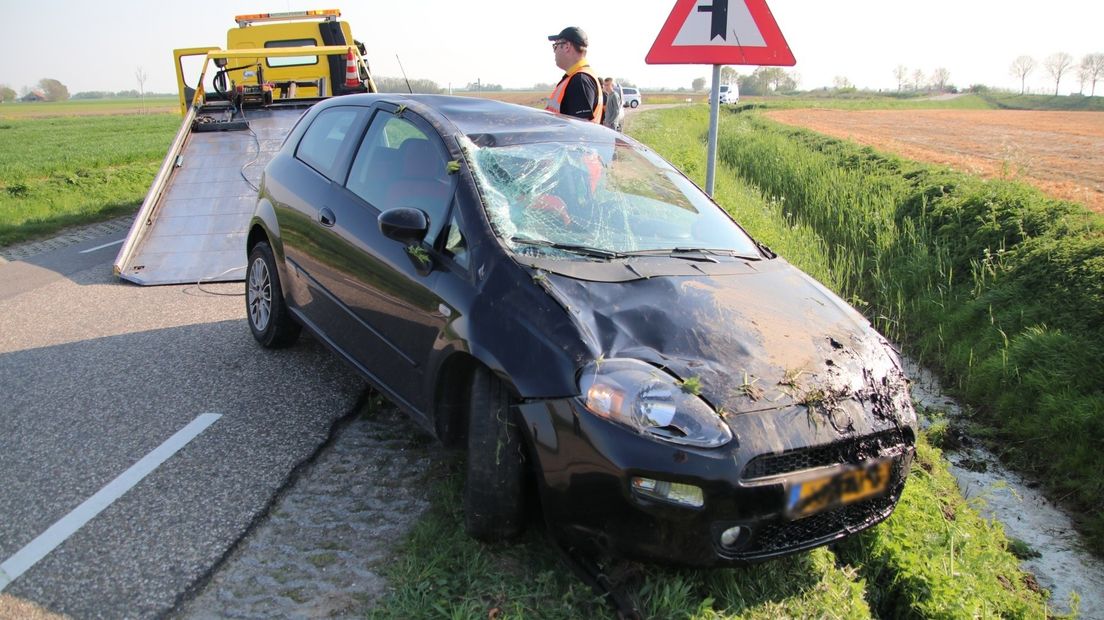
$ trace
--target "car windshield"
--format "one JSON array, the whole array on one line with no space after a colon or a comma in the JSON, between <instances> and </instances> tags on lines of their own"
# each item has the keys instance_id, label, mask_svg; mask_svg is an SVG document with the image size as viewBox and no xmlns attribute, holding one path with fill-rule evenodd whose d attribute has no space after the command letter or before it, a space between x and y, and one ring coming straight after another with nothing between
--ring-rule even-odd
<instances>
[{"instance_id":1,"label":"car windshield","mask_svg":"<svg viewBox=\"0 0 1104 620\"><path fill-rule=\"evenodd\" d=\"M619 140L608 143L536 143L482 148L465 139L465 150L481 191L490 223L505 245L515 251L567 259L669 251L710 250L750 257L761 257L752 239L675 168L651 152Z\"/></svg>"}]
</instances>

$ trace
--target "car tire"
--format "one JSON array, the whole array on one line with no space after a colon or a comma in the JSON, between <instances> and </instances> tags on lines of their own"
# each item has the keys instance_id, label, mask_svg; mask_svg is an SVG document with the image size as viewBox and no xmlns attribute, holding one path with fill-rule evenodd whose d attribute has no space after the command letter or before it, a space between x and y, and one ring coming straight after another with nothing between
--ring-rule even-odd
<instances>
[{"instance_id":1,"label":"car tire","mask_svg":"<svg viewBox=\"0 0 1104 620\"><path fill-rule=\"evenodd\" d=\"M468 442L467 469L463 500L465 528L469 536L485 542L496 542L514 538L523 531L525 513L524 472L520 429L513 419L508 388L488 369L480 366L473 375L468 416Z\"/></svg>"},{"instance_id":2,"label":"car tire","mask_svg":"<svg viewBox=\"0 0 1104 620\"><path fill-rule=\"evenodd\" d=\"M284 299L278 272L272 250L268 243L260 242L253 246L249 254L245 285L247 318L252 335L265 348L283 348L291 345L297 340L302 327L291 317Z\"/></svg>"},{"instance_id":3,"label":"car tire","mask_svg":"<svg viewBox=\"0 0 1104 620\"><path fill-rule=\"evenodd\" d=\"M630 107L635 109L636 108L638 107L640 101L634 100L630 102Z\"/></svg>"}]
</instances>

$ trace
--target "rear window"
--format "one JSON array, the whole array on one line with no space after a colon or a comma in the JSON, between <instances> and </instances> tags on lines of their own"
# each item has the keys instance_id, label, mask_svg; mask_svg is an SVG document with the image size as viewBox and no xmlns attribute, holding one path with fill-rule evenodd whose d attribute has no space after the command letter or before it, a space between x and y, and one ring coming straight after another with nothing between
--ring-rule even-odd
<instances>
[{"instance_id":1,"label":"rear window","mask_svg":"<svg viewBox=\"0 0 1104 620\"><path fill-rule=\"evenodd\" d=\"M310 55L306 56L275 57L266 59L268 67L283 67L312 65L317 64L319 58L315 55ZM313 39L299 39L295 40L266 41L265 48L280 48L310 46L316 46L317 42Z\"/></svg>"},{"instance_id":2,"label":"rear window","mask_svg":"<svg viewBox=\"0 0 1104 620\"><path fill-rule=\"evenodd\" d=\"M637 94L638 91L634 88L623 88L623 93L630 94Z\"/></svg>"},{"instance_id":3,"label":"rear window","mask_svg":"<svg viewBox=\"0 0 1104 620\"><path fill-rule=\"evenodd\" d=\"M350 107L338 107L326 110L318 114L304 134L296 152L296 157L320 173L334 180L341 180L336 165L346 136L361 113L361 109Z\"/></svg>"}]
</instances>

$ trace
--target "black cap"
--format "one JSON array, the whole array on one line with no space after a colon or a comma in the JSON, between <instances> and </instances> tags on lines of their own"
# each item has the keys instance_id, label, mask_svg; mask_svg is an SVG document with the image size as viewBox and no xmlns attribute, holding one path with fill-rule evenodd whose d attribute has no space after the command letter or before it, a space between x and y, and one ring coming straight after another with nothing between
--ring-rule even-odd
<instances>
[{"instance_id":1,"label":"black cap","mask_svg":"<svg viewBox=\"0 0 1104 620\"><path fill-rule=\"evenodd\" d=\"M560 33L548 37L548 41L567 40L579 47L588 47L588 39L586 33L581 29L577 27L568 27L563 29Z\"/></svg>"}]
</instances>

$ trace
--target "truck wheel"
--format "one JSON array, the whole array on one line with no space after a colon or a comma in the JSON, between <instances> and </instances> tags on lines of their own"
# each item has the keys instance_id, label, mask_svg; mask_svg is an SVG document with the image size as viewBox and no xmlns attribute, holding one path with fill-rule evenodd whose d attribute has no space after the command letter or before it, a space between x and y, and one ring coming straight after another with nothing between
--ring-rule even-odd
<instances>
[{"instance_id":1,"label":"truck wheel","mask_svg":"<svg viewBox=\"0 0 1104 620\"><path fill-rule=\"evenodd\" d=\"M471 537L487 542L507 540L520 534L524 526L524 474L520 431L512 416L509 394L504 384L488 369L481 367L474 372L468 416L468 439L467 472L463 499L466 531Z\"/></svg>"},{"instance_id":2,"label":"truck wheel","mask_svg":"<svg viewBox=\"0 0 1104 620\"><path fill-rule=\"evenodd\" d=\"M639 105L639 101L635 100L634 100L630 102L630 107L634 109L638 107Z\"/></svg>"},{"instance_id":3,"label":"truck wheel","mask_svg":"<svg viewBox=\"0 0 1104 620\"><path fill-rule=\"evenodd\" d=\"M265 348L281 348L289 346L295 342L302 327L292 319L285 303L273 253L267 242L259 242L250 250L246 278L246 304L248 322L254 338Z\"/></svg>"}]
</instances>

